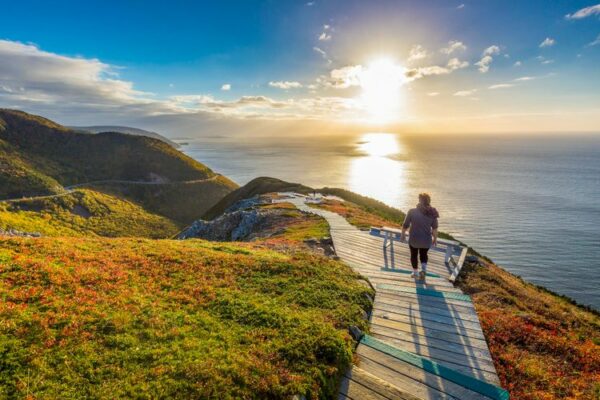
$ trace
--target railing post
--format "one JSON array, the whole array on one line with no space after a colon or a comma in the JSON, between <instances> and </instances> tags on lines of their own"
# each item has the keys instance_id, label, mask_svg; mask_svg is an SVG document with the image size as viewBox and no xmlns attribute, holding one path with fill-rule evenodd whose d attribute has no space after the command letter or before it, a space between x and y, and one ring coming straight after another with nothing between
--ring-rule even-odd
<instances>
[{"instance_id":1,"label":"railing post","mask_svg":"<svg viewBox=\"0 0 600 400\"><path fill-rule=\"evenodd\" d=\"M452 245L448 244L447 244L445 256L445 263L448 264L452 255L453 255L453 251L454 249Z\"/></svg>"}]
</instances>

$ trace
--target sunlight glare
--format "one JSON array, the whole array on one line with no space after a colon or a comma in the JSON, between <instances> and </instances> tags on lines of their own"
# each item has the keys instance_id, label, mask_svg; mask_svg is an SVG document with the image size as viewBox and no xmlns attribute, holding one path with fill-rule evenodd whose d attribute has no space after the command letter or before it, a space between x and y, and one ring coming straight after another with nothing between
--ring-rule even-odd
<instances>
[{"instance_id":1,"label":"sunlight glare","mask_svg":"<svg viewBox=\"0 0 600 400\"><path fill-rule=\"evenodd\" d=\"M381 58L371 63L361 74L360 79L360 83L362 90L361 100L370 117L371 122L384 123L400 119L401 115L401 86L405 83L404 68L387 58Z\"/></svg>"},{"instance_id":2,"label":"sunlight glare","mask_svg":"<svg viewBox=\"0 0 600 400\"><path fill-rule=\"evenodd\" d=\"M373 157L384 157L396 154L400 151L397 139L393 134L383 133L370 133L362 136L358 149L367 155Z\"/></svg>"}]
</instances>

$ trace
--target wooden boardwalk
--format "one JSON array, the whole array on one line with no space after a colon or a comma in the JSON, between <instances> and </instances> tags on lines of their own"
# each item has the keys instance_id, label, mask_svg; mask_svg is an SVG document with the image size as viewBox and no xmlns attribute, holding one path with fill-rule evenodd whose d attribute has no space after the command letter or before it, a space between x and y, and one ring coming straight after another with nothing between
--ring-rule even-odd
<instances>
[{"instance_id":1,"label":"wooden boardwalk","mask_svg":"<svg viewBox=\"0 0 600 400\"><path fill-rule=\"evenodd\" d=\"M318 214L328 221L335 250L340 259L367 278L376 291L372 313L370 317L370 334L364 336L357 348L357 363L347 373L340 387L339 399L362 400L425 399L508 399L508 393L499 387L499 382L491 356L470 297L464 294L448 280L451 270L445 263L443 253L430 252L426 284L409 277L411 271L408 246L398 243L394 246L395 264L390 265L382 250L383 240L351 226L341 215L305 205L303 196L298 195L285 200L293 203L302 211Z\"/></svg>"}]
</instances>

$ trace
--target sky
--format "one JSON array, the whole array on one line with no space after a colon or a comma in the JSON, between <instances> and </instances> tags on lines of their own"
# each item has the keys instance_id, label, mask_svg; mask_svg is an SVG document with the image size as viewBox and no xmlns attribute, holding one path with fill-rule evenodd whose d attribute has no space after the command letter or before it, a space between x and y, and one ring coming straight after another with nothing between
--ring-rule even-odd
<instances>
[{"instance_id":1,"label":"sky","mask_svg":"<svg viewBox=\"0 0 600 400\"><path fill-rule=\"evenodd\" d=\"M600 132L600 3L596 1L453 1L385 1L381 0L247 1L40 1L22 0L3 3L3 16L0 26L0 107L15 108L45 116L67 125L129 125L155 130L172 137L227 133L307 135L367 130L426 133L542 132L555 133Z\"/></svg>"}]
</instances>

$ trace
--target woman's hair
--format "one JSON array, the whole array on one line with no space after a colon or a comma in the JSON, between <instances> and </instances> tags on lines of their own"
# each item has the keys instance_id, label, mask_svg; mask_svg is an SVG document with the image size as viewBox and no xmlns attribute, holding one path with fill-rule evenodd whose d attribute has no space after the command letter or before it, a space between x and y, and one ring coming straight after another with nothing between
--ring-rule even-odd
<instances>
[{"instance_id":1,"label":"woman's hair","mask_svg":"<svg viewBox=\"0 0 600 400\"><path fill-rule=\"evenodd\" d=\"M431 204L431 196L427 193L424 192L419 194L419 204L424 205L422 206L429 207Z\"/></svg>"}]
</instances>

